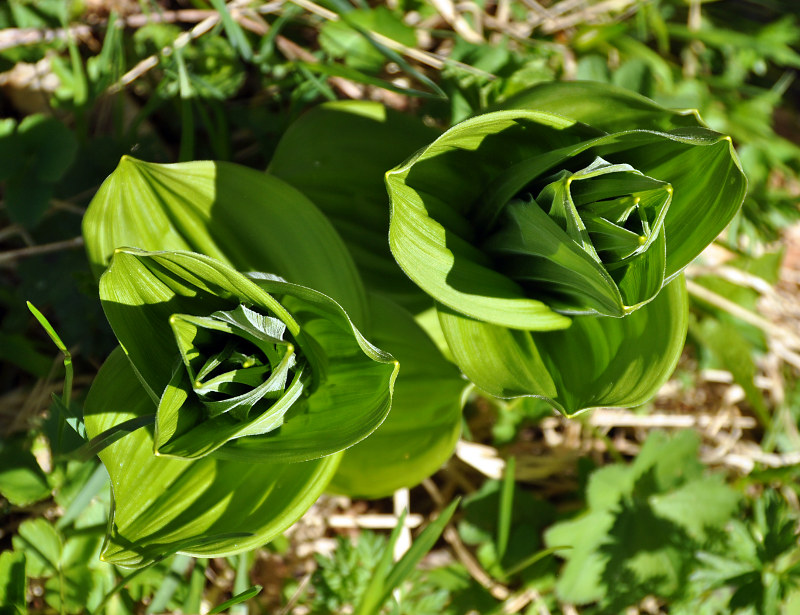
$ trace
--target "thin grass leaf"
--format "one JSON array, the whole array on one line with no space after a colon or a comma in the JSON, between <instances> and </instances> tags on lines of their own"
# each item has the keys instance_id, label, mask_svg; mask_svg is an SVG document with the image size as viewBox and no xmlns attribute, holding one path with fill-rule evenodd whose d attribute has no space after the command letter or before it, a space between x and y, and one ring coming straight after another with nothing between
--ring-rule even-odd
<instances>
[{"instance_id":1,"label":"thin grass leaf","mask_svg":"<svg viewBox=\"0 0 800 615\"><path fill-rule=\"evenodd\" d=\"M500 562L505 555L511 530L511 525L513 513L513 501L514 491L516 483L515 478L516 459L513 456L507 459L505 469L500 495L497 522L497 558Z\"/></svg>"},{"instance_id":2,"label":"thin grass leaf","mask_svg":"<svg viewBox=\"0 0 800 615\"><path fill-rule=\"evenodd\" d=\"M423 558L434 546L452 517L460 502L460 498L456 498L441 512L437 519L430 523L414 541L409 549L392 569L386 579L383 600L378 604L383 604L389 597L393 589L400 586Z\"/></svg>"},{"instance_id":3,"label":"thin grass leaf","mask_svg":"<svg viewBox=\"0 0 800 615\"><path fill-rule=\"evenodd\" d=\"M446 99L447 95L441 87L432 80L409 64L402 55L377 41L371 33L349 19L347 14L355 9L344 0L331 0L332 5L339 11L339 16L343 21L372 45L377 50L387 58L387 61L395 62L401 69L429 88L434 93L427 95L435 98L442 99Z\"/></svg>"},{"instance_id":4,"label":"thin grass leaf","mask_svg":"<svg viewBox=\"0 0 800 615\"><path fill-rule=\"evenodd\" d=\"M69 506L61 517L55 522L55 527L60 530L70 525L81 513L85 511L91 501L99 492L103 488L108 484L108 473L100 463L86 482L85 482L77 496L73 498Z\"/></svg>"},{"instance_id":5,"label":"thin grass leaf","mask_svg":"<svg viewBox=\"0 0 800 615\"><path fill-rule=\"evenodd\" d=\"M168 572L161 581L158 588L146 610L146 614L149 615L166 611L169 603L178 588L185 582L184 577L193 561L192 556L180 555L175 555Z\"/></svg>"},{"instance_id":6,"label":"thin grass leaf","mask_svg":"<svg viewBox=\"0 0 800 615\"><path fill-rule=\"evenodd\" d=\"M574 547L568 545L564 545L562 546L555 546L538 551L507 570L506 573L506 578L510 578L526 569L541 560L559 551L570 549Z\"/></svg>"},{"instance_id":7,"label":"thin grass leaf","mask_svg":"<svg viewBox=\"0 0 800 615\"><path fill-rule=\"evenodd\" d=\"M262 585L255 585L237 594L230 599L222 603L210 611L208 615L217 615L232 607L240 604L258 595L262 589Z\"/></svg>"},{"instance_id":8,"label":"thin grass leaf","mask_svg":"<svg viewBox=\"0 0 800 615\"><path fill-rule=\"evenodd\" d=\"M59 420L55 450L58 455L62 451L63 433L64 427L68 420L71 420L70 425L80 436L82 429L80 419L70 408L72 395L73 373L72 357L68 349L49 322L39 310L32 305L30 301L26 301L27 307L47 333L64 357L65 376L61 404L56 404L59 409Z\"/></svg>"},{"instance_id":9,"label":"thin grass leaf","mask_svg":"<svg viewBox=\"0 0 800 615\"><path fill-rule=\"evenodd\" d=\"M226 35L233 45L239 52L243 59L250 61L253 57L253 51L249 41L241 26L232 17L224 0L210 0L213 7L220 15Z\"/></svg>"},{"instance_id":10,"label":"thin grass leaf","mask_svg":"<svg viewBox=\"0 0 800 615\"><path fill-rule=\"evenodd\" d=\"M408 509L403 509L397 520L397 524L393 529L380 560L374 570L359 604L354 610L354 615L374 615L389 596L393 587L388 584L388 576L390 572L394 550L394 546L397 541L404 526L405 519L408 513Z\"/></svg>"},{"instance_id":11,"label":"thin grass leaf","mask_svg":"<svg viewBox=\"0 0 800 615\"><path fill-rule=\"evenodd\" d=\"M104 614L104 608L111 598L113 597L133 579L148 569L154 566L165 559L183 550L192 550L205 545L223 540L229 540L237 538L244 538L250 535L246 533L229 533L208 536L187 540L174 545L152 560L152 561L120 579L109 592L105 594L100 602L95 608L95 613L98 615Z\"/></svg>"},{"instance_id":12,"label":"thin grass leaf","mask_svg":"<svg viewBox=\"0 0 800 615\"><path fill-rule=\"evenodd\" d=\"M78 461L87 461L93 458L103 450L115 442L134 431L143 427L154 424L156 415L154 414L134 418L114 426L92 438L80 447L61 457L61 459L66 459Z\"/></svg>"},{"instance_id":13,"label":"thin grass leaf","mask_svg":"<svg viewBox=\"0 0 800 615\"><path fill-rule=\"evenodd\" d=\"M436 99L441 98L437 95L417 89L403 87L382 79L368 75L360 71L350 67L339 64L328 64L304 62L296 64L300 67L312 73L319 73L324 75L344 78L355 82L373 86L408 96L430 99Z\"/></svg>"}]
</instances>

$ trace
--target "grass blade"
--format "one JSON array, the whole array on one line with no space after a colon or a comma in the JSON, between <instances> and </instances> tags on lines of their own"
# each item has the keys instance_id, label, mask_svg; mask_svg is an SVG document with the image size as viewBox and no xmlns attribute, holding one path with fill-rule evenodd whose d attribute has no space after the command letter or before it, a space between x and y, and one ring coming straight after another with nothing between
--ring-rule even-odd
<instances>
[{"instance_id":1,"label":"grass blade","mask_svg":"<svg viewBox=\"0 0 800 615\"><path fill-rule=\"evenodd\" d=\"M255 596L261 591L262 586L258 585L255 585L238 594L211 610L208 615L216 615Z\"/></svg>"}]
</instances>

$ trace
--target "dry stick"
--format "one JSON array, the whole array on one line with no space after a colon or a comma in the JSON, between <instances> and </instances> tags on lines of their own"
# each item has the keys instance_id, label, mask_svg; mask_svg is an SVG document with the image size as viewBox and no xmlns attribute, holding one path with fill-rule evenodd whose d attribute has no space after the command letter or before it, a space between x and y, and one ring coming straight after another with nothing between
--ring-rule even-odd
<instances>
[{"instance_id":1,"label":"dry stick","mask_svg":"<svg viewBox=\"0 0 800 615\"><path fill-rule=\"evenodd\" d=\"M396 527L398 519L395 515L383 514L363 514L356 516L341 514L335 514L328 517L328 524L331 528L338 529L392 529ZM420 526L423 521L422 515L413 513L406 516L405 525L408 528L415 528Z\"/></svg>"},{"instance_id":2,"label":"dry stick","mask_svg":"<svg viewBox=\"0 0 800 615\"><path fill-rule=\"evenodd\" d=\"M50 29L30 28L7 28L0 31L0 51L20 46L51 42L55 40L66 40L71 36L78 38L84 38L90 36L95 26L79 24L63 28ZM185 9L149 14L137 14L122 18L117 22L122 27L138 28L151 23L192 23L199 22L217 13L215 11L190 9ZM97 25L103 26L109 22L105 21Z\"/></svg>"},{"instance_id":3,"label":"dry stick","mask_svg":"<svg viewBox=\"0 0 800 615\"><path fill-rule=\"evenodd\" d=\"M474 74L480 74L489 79L495 79L494 75L455 60L449 59L441 55L407 46L395 40L373 31L368 31L371 37L377 42L412 59L435 69L440 70L446 65L460 68ZM308 0L290 0L295 4L319 16L332 21L338 21L341 16Z\"/></svg>"},{"instance_id":4,"label":"dry stick","mask_svg":"<svg viewBox=\"0 0 800 615\"><path fill-rule=\"evenodd\" d=\"M762 330L777 340L781 340L783 347L789 341L795 348L800 348L800 340L791 331L773 323L718 294L690 280L686 280L687 287L690 293L707 302L728 312L732 315ZM789 362L800 369L800 362L794 363L792 358ZM776 349L776 354L780 354Z\"/></svg>"},{"instance_id":5,"label":"dry stick","mask_svg":"<svg viewBox=\"0 0 800 615\"><path fill-rule=\"evenodd\" d=\"M715 266L707 266L691 265L685 269L686 278L692 279L704 275L713 275L719 277L739 286L749 287L761 294L774 294L774 288L765 280L755 275L733 267L725 265Z\"/></svg>"},{"instance_id":6,"label":"dry stick","mask_svg":"<svg viewBox=\"0 0 800 615\"><path fill-rule=\"evenodd\" d=\"M20 236L27 245L33 245L33 240L24 228L18 225L13 224L0 230L0 242L10 237L16 236Z\"/></svg>"},{"instance_id":7,"label":"dry stick","mask_svg":"<svg viewBox=\"0 0 800 615\"><path fill-rule=\"evenodd\" d=\"M470 575L482 586L489 591L492 596L498 600L505 601L510 597L511 593L508 588L494 580L481 566L461 540L457 530L449 523L443 533L443 537L453 550L456 556L466 568ZM442 509L445 505L444 499L436 484L428 477L421 484L427 491L438 508Z\"/></svg>"},{"instance_id":8,"label":"dry stick","mask_svg":"<svg viewBox=\"0 0 800 615\"><path fill-rule=\"evenodd\" d=\"M410 48L394 40L371 31L369 31L370 36L376 41L390 48L431 67L436 69L440 69L444 66L446 62L444 58L435 54L421 50ZM290 0L295 4L306 10L327 20L335 22L340 20L340 16L337 14L308 0Z\"/></svg>"},{"instance_id":9,"label":"dry stick","mask_svg":"<svg viewBox=\"0 0 800 615\"><path fill-rule=\"evenodd\" d=\"M518 613L530 603L534 601L540 615L551 615L550 611L544 603L539 592L533 588L529 588L518 592L509 597L501 606L501 613L506 614L511 614Z\"/></svg>"},{"instance_id":10,"label":"dry stick","mask_svg":"<svg viewBox=\"0 0 800 615\"><path fill-rule=\"evenodd\" d=\"M293 594L284 607L279 611L277 615L289 615L289 614L297 603L311 580L313 575L313 571L306 574L301 581Z\"/></svg>"},{"instance_id":11,"label":"dry stick","mask_svg":"<svg viewBox=\"0 0 800 615\"><path fill-rule=\"evenodd\" d=\"M705 428L713 424L717 416L709 414L694 414L690 415L674 414L661 414L639 415L626 411L617 411L598 409L589 418L589 424L598 427L633 427L656 428L685 428L694 427ZM730 425L740 429L753 429L757 427L757 423L753 417L733 417Z\"/></svg>"},{"instance_id":12,"label":"dry stick","mask_svg":"<svg viewBox=\"0 0 800 615\"><path fill-rule=\"evenodd\" d=\"M220 14L213 12L208 16L190 30L191 31L181 33L175 40L172 45L165 47L161 50L161 55L169 55L175 50L183 47L193 40L212 29L220 21ZM118 92L159 64L158 54L153 54L138 63L129 71L122 76L119 81L108 88L108 93L114 93Z\"/></svg>"},{"instance_id":13,"label":"dry stick","mask_svg":"<svg viewBox=\"0 0 800 615\"><path fill-rule=\"evenodd\" d=\"M546 33L550 33L557 32L584 23L589 23L594 19L601 15L615 11L622 11L628 9L637 0L605 0L605 1L568 15L544 24L542 30Z\"/></svg>"},{"instance_id":14,"label":"dry stick","mask_svg":"<svg viewBox=\"0 0 800 615\"><path fill-rule=\"evenodd\" d=\"M471 27L461 14L457 12L452 0L429 0L446 22L452 26L456 33L460 35L465 41L475 44L480 44L484 42L483 37Z\"/></svg>"},{"instance_id":15,"label":"dry stick","mask_svg":"<svg viewBox=\"0 0 800 615\"><path fill-rule=\"evenodd\" d=\"M71 239L47 244L36 245L0 253L0 264L21 258L63 250L81 247L84 243L83 237L79 236Z\"/></svg>"},{"instance_id":16,"label":"dry stick","mask_svg":"<svg viewBox=\"0 0 800 615\"><path fill-rule=\"evenodd\" d=\"M410 493L408 488L400 488L393 495L393 509L395 520L395 524L399 523L399 518L405 509L410 515ZM395 562L399 561L411 546L412 540L410 527L405 521L394 547L393 557Z\"/></svg>"}]
</instances>

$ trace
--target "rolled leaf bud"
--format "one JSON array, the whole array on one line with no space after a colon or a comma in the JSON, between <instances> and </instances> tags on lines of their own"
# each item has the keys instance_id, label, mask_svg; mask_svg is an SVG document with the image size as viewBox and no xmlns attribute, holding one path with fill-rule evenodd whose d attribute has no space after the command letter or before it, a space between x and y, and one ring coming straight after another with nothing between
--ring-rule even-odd
<instances>
[{"instance_id":1,"label":"rolled leaf bud","mask_svg":"<svg viewBox=\"0 0 800 615\"><path fill-rule=\"evenodd\" d=\"M145 387L157 405L154 445L156 454L195 459L212 453L220 458L296 462L317 458L343 450L361 440L377 428L389 412L397 362L367 342L335 301L318 292L266 275L245 276L211 258L187 252L146 252L134 249L118 249L100 284L100 297L111 326Z\"/></svg>"},{"instance_id":2,"label":"rolled leaf bud","mask_svg":"<svg viewBox=\"0 0 800 615\"><path fill-rule=\"evenodd\" d=\"M570 415L591 406L631 406L646 402L668 378L679 357L687 329L687 297L680 272L724 229L742 203L747 185L729 137L710 131L694 113L667 110L636 94L602 84L565 82L536 86L505 103L505 109L479 115L454 126L385 177L391 201L390 248L406 274L437 302L445 337L460 368L473 382L495 396L533 395L547 399L560 411Z\"/></svg>"}]
</instances>

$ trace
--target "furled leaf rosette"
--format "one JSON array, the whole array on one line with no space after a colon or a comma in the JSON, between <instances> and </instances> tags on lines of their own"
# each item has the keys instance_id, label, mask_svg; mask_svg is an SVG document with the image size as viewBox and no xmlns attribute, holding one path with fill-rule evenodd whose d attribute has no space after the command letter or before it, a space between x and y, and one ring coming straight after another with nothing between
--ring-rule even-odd
<instances>
[{"instance_id":1,"label":"furled leaf rosette","mask_svg":"<svg viewBox=\"0 0 800 615\"><path fill-rule=\"evenodd\" d=\"M543 298L551 309L566 313L592 313L621 317L653 299L661 289L664 282L666 252L664 222L672 197L672 187L667 183L644 176L627 164L611 164L598 157L587 167L574 172L562 170L534 196L529 195L509 201L482 248L502 271L526 290L528 295Z\"/></svg>"},{"instance_id":2,"label":"furled leaf rosette","mask_svg":"<svg viewBox=\"0 0 800 615\"><path fill-rule=\"evenodd\" d=\"M368 343L339 304L320 292L265 274L243 274L208 256L182 251L149 252L134 248L118 248L99 283L102 306L122 348L111 355L92 386L86 402L85 419L89 437L125 428L126 421L154 416L154 428L139 429L119 439L99 454L111 477L114 505L102 558L125 566L141 566L168 552L180 551L198 556L228 555L262 545L297 520L329 484L346 450L376 431L389 413L398 366L396 359Z\"/></svg>"},{"instance_id":3,"label":"furled leaf rosette","mask_svg":"<svg viewBox=\"0 0 800 615\"><path fill-rule=\"evenodd\" d=\"M383 175L389 166L428 141L431 131L412 117L390 112L376 102L345 101L323 105L302 116L283 137L271 165L293 182L294 188L277 177L230 163L206 161L155 165L125 156L103 184L86 212L83 227L89 259L98 275L108 266L117 247L132 246L152 251L190 250L205 254L241 271L268 271L289 281L319 290L337 301L366 338L390 353L403 365L393 389L391 413L374 433L344 452L330 489L351 495L380 497L414 485L438 469L451 454L460 432L463 380L457 368L447 361L407 311L385 296L412 307L427 306L432 301L403 275L384 244L388 226L388 198L383 187ZM245 305L221 310L227 314L177 315L168 336L180 335L183 368L174 372L177 394L164 399L164 416L170 403L181 407L186 398L214 410L231 407L229 413L254 417L267 405L274 420L281 418L285 405L274 400L286 374L286 392L306 391L310 372L297 357L299 350L287 331L252 344L250 322L269 318ZM351 249L370 284L367 294L351 255ZM258 383L258 373L276 370L273 381ZM226 382L253 377L258 384L250 391L246 382ZM267 343L269 358L256 346ZM213 453L215 458L227 452L228 445ZM314 136L315 148L308 148L309 134ZM352 240L346 246L337 230ZM141 440L136 454L147 448ZM272 419L264 415L264 427Z\"/></svg>"},{"instance_id":4,"label":"furled leaf rosette","mask_svg":"<svg viewBox=\"0 0 800 615\"><path fill-rule=\"evenodd\" d=\"M153 432L145 428L129 433L100 452L99 456L109 473L114 503L101 556L104 561L123 566L140 567L177 550L197 557L224 556L259 547L281 533L306 512L327 486L341 459L340 453L301 463L237 461L216 458L213 454L194 460L153 455ZM83 410L88 435L93 436L117 428L131 420L140 420L152 415L156 407L121 348L117 348L104 363L89 392Z\"/></svg>"},{"instance_id":5,"label":"furled leaf rosette","mask_svg":"<svg viewBox=\"0 0 800 615\"><path fill-rule=\"evenodd\" d=\"M337 303L321 293L271 276L241 274L209 257L186 252L146 252L135 249L119 249L100 283L100 295L108 320L146 390L157 405L154 444L156 454L192 459L211 454L224 459L295 462L319 458L345 449L372 433L388 415L398 363L366 341Z\"/></svg>"},{"instance_id":6,"label":"furled leaf rosette","mask_svg":"<svg viewBox=\"0 0 800 615\"><path fill-rule=\"evenodd\" d=\"M594 83L557 83L538 86L515 97L502 109L471 118L451 128L405 163L385 175L391 202L390 246L395 259L410 278L437 301L445 336L460 367L475 383L496 396L538 395L566 414L601 405L628 406L646 402L671 373L682 349L687 323L687 300L680 272L724 229L742 202L747 184L729 138L707 129L693 113L668 111L643 97Z\"/></svg>"}]
</instances>

